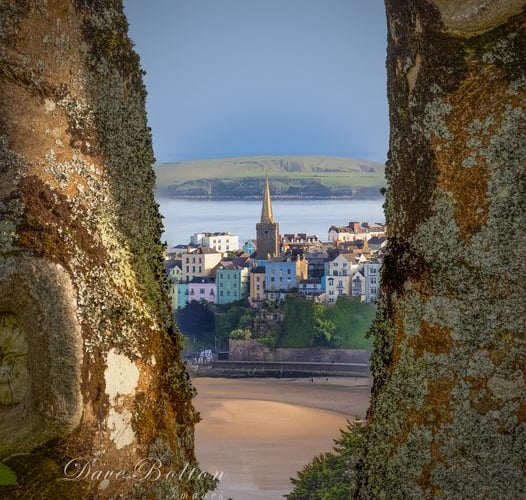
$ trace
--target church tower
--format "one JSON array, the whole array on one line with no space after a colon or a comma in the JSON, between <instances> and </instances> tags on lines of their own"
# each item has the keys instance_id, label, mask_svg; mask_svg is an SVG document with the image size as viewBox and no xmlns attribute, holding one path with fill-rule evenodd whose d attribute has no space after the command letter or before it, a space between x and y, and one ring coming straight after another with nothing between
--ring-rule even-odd
<instances>
[{"instance_id":1,"label":"church tower","mask_svg":"<svg viewBox=\"0 0 526 500\"><path fill-rule=\"evenodd\" d=\"M260 222L256 224L257 244L257 248L256 259L267 260L271 258L279 256L279 247L280 243L279 238L279 224L274 221L271 202L269 185L267 176L265 184Z\"/></svg>"}]
</instances>

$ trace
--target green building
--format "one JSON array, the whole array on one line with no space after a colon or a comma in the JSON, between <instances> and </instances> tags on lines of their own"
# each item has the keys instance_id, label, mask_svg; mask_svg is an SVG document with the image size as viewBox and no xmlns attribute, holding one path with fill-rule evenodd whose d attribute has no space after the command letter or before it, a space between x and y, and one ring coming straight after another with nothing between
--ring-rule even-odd
<instances>
[{"instance_id":1,"label":"green building","mask_svg":"<svg viewBox=\"0 0 526 500\"><path fill-rule=\"evenodd\" d=\"M231 303L248 297L249 291L249 269L234 265L230 265L221 264L216 271L216 303L221 304Z\"/></svg>"}]
</instances>

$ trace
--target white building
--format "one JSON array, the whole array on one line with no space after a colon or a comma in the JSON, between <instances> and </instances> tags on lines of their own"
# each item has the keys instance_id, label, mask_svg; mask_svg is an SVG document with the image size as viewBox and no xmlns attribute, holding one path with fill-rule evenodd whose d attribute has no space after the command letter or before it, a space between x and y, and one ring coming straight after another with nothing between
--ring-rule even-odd
<instances>
[{"instance_id":1,"label":"white building","mask_svg":"<svg viewBox=\"0 0 526 500\"><path fill-rule=\"evenodd\" d=\"M380 284L380 272L381 264L377 262L370 262L363 264L360 268L360 270L354 273L352 279L352 287L351 292L353 297L359 297L362 302L373 303L377 301Z\"/></svg>"},{"instance_id":2,"label":"white building","mask_svg":"<svg viewBox=\"0 0 526 500\"><path fill-rule=\"evenodd\" d=\"M377 262L372 262L364 264L363 269L365 280L365 302L367 303L376 302L378 295L380 284L380 272L381 264Z\"/></svg>"},{"instance_id":3,"label":"white building","mask_svg":"<svg viewBox=\"0 0 526 500\"><path fill-rule=\"evenodd\" d=\"M200 245L207 248L210 248L219 252L239 251L239 237L228 232L217 232L215 233L194 233L191 237L191 243L195 245Z\"/></svg>"},{"instance_id":4,"label":"white building","mask_svg":"<svg viewBox=\"0 0 526 500\"><path fill-rule=\"evenodd\" d=\"M328 239L332 242L340 242L362 240L368 240L373 237L384 237L386 231L385 224L378 223L356 222L351 221L347 226L330 226L328 233Z\"/></svg>"},{"instance_id":5,"label":"white building","mask_svg":"<svg viewBox=\"0 0 526 500\"><path fill-rule=\"evenodd\" d=\"M354 273L358 271L360 267L356 262L356 257L352 254L341 254L331 261L326 263L326 270L324 278L325 282L325 303L330 304L334 304L339 296L351 296L352 277Z\"/></svg>"}]
</instances>

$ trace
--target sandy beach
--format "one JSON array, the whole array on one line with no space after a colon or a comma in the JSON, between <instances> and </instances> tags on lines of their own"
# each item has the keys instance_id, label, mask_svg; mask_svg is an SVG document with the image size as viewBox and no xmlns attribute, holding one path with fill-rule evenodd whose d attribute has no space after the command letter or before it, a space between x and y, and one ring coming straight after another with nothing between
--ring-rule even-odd
<instances>
[{"instance_id":1,"label":"sandy beach","mask_svg":"<svg viewBox=\"0 0 526 500\"><path fill-rule=\"evenodd\" d=\"M269 500L278 499L293 489L289 479L317 454L330 450L341 429L345 427L347 419L364 416L368 406L370 390L369 380L364 378L344 377L329 378L299 379L235 379L195 378L193 382L198 392L195 404L203 419L196 427L196 455L202 467L213 474L222 471L223 476L214 498L232 498L236 500Z\"/></svg>"}]
</instances>

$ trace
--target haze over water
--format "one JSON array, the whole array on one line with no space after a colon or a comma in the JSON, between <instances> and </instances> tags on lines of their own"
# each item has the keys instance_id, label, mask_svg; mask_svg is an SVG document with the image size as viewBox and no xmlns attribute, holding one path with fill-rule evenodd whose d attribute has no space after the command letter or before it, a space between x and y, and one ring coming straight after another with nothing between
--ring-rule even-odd
<instances>
[{"instance_id":1,"label":"haze over water","mask_svg":"<svg viewBox=\"0 0 526 500\"><path fill-rule=\"evenodd\" d=\"M256 223L259 222L261 210L261 200L238 200L234 201L202 200L178 200L158 198L165 231L162 238L171 246L188 243L192 234L198 232L211 232L228 231L239 236L241 245L246 239L255 239ZM346 225L350 221L384 222L385 218L382 206L384 199L380 197L376 199L352 200L273 200L274 219L280 224L280 234L299 233L317 234L325 242L330 225Z\"/></svg>"}]
</instances>

